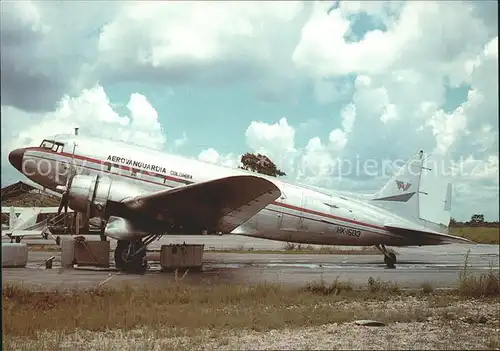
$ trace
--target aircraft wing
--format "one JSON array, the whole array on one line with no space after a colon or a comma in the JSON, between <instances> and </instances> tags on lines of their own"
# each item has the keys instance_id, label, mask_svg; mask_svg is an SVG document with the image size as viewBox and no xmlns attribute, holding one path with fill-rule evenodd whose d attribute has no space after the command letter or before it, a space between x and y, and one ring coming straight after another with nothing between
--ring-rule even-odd
<instances>
[{"instance_id":1,"label":"aircraft wing","mask_svg":"<svg viewBox=\"0 0 500 351\"><path fill-rule=\"evenodd\" d=\"M260 177L251 175L241 175L222 178L188 185L138 196L123 200L121 204L129 211L135 214L141 213L158 220L171 222L177 227L193 230L197 230L201 228L226 233L230 232L245 222L281 195L279 188L270 181Z\"/></svg>"},{"instance_id":2,"label":"aircraft wing","mask_svg":"<svg viewBox=\"0 0 500 351\"><path fill-rule=\"evenodd\" d=\"M415 229L409 228L395 224L388 224L384 226L384 227L391 232L400 236L409 241L416 242L417 244L421 242L422 244L427 243L441 244L462 243L474 244L474 242L470 240L460 237L448 234L442 233L427 229Z\"/></svg>"}]
</instances>

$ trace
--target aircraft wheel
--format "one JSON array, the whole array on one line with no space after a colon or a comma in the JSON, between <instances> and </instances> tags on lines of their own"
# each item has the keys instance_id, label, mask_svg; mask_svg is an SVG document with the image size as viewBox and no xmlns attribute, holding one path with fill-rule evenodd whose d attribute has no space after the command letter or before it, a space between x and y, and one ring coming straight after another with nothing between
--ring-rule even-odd
<instances>
[{"instance_id":1,"label":"aircraft wheel","mask_svg":"<svg viewBox=\"0 0 500 351\"><path fill-rule=\"evenodd\" d=\"M21 241L21 237L16 237L15 239L16 243L20 243Z\"/></svg>"},{"instance_id":2,"label":"aircraft wheel","mask_svg":"<svg viewBox=\"0 0 500 351\"><path fill-rule=\"evenodd\" d=\"M115 267L123 271L133 273L143 273L147 269L146 250L141 251L139 254L129 257L130 254L137 252L143 245L143 244L140 240L131 242L131 241L118 240L114 255L115 261ZM130 244L132 246L129 254L129 249Z\"/></svg>"},{"instance_id":3,"label":"aircraft wheel","mask_svg":"<svg viewBox=\"0 0 500 351\"><path fill-rule=\"evenodd\" d=\"M115 263L115 267L118 269L122 269L125 265L125 260L123 257L128 247L129 242L127 241L119 240L118 239L116 248L114 254Z\"/></svg>"},{"instance_id":4,"label":"aircraft wheel","mask_svg":"<svg viewBox=\"0 0 500 351\"><path fill-rule=\"evenodd\" d=\"M395 265L397 261L396 256L393 252L388 252L387 255L384 255L384 262L387 266L389 268L395 268Z\"/></svg>"}]
</instances>

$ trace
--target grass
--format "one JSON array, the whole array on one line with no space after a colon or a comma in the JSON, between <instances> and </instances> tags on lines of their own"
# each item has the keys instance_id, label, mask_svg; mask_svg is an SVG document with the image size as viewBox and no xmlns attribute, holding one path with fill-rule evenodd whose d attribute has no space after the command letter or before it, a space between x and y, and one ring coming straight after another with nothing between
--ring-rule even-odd
<instances>
[{"instance_id":1,"label":"grass","mask_svg":"<svg viewBox=\"0 0 500 351\"><path fill-rule=\"evenodd\" d=\"M12 285L4 286L2 292L3 332L8 335L35 337L40 330L47 329L54 331L67 333L80 329L94 331L103 331L107 329L120 329L125 331L142 327L161 327L174 333L179 330L194 332L199 328L221 329L229 328L259 330L278 329L284 326L308 326L347 321L353 318L374 318L373 313L360 306L358 311L337 306L332 314L332 305L344 299L354 298L377 299L392 293L381 288L376 291L354 292L350 284L338 284L333 288L322 283L312 284L301 289L289 288L277 284L237 285L216 284L192 285L179 282L154 289L135 288L125 285L123 289L101 288L82 290L36 292L24 286ZM391 317L382 312L379 317L386 320Z\"/></svg>"},{"instance_id":2,"label":"grass","mask_svg":"<svg viewBox=\"0 0 500 351\"><path fill-rule=\"evenodd\" d=\"M175 281L156 288L133 287L126 285L122 288L99 287L87 290L58 290L47 292L35 291L27 286L8 284L3 286L2 292L3 336L36 338L42 330L63 335L79 330L98 331L117 329L127 332L138 328L154 328L172 336L181 335L194 335L200 328L207 328L211 330L244 329L261 331L286 327L313 326L351 321L355 319L377 319L386 322L424 321L431 314L429 309L413 306L404 309L368 308L369 302L382 302L390 299L417 296L421 299L433 299L436 304L446 305L458 298L499 298L499 277L493 270L480 276L473 276L468 273L466 260L457 290L436 292L428 282L418 291L403 290L395 283L369 279L365 287L355 287L349 282L335 281L329 284L322 280L309 284L302 288L293 288L277 284L235 285L209 283L191 285L176 277Z\"/></svg>"},{"instance_id":3,"label":"grass","mask_svg":"<svg viewBox=\"0 0 500 351\"><path fill-rule=\"evenodd\" d=\"M450 229L450 234L465 238L473 241L480 244L500 244L500 228L488 227L459 227Z\"/></svg>"},{"instance_id":4,"label":"grass","mask_svg":"<svg viewBox=\"0 0 500 351\"><path fill-rule=\"evenodd\" d=\"M459 275L459 286L458 290L461 295L469 297L500 297L500 279L498 270L494 270L491 266L489 271L480 275L473 275L468 271L469 250L466 255L464 265Z\"/></svg>"}]
</instances>

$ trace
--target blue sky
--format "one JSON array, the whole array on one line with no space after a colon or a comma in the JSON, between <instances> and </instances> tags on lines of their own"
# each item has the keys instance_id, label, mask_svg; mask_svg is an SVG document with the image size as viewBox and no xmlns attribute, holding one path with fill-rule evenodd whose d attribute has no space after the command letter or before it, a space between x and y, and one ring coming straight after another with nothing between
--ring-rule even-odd
<instances>
[{"instance_id":1,"label":"blue sky","mask_svg":"<svg viewBox=\"0 0 500 351\"><path fill-rule=\"evenodd\" d=\"M2 146L5 150L38 142L44 135L67 132L77 125L82 133L125 140L215 163L237 166L240 155L248 151L265 152L286 172L288 179L334 189L369 192L377 191L391 175L380 169L381 160L404 160L422 148L446 162L454 171L449 174L454 184L454 217L467 220L473 211L481 211L490 219L498 219L498 23L496 2L358 2L221 2L71 2L66 3L21 1L2 5ZM340 160L378 161L380 171L376 175L352 174L338 177ZM2 152L2 185L20 179L6 161L7 152Z\"/></svg>"}]
</instances>

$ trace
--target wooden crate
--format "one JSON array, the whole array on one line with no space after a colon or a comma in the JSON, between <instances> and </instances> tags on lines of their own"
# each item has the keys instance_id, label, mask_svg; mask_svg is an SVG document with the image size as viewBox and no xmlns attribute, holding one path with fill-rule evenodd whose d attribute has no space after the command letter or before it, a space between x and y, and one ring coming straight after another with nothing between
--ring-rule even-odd
<instances>
[{"instance_id":1,"label":"wooden crate","mask_svg":"<svg viewBox=\"0 0 500 351\"><path fill-rule=\"evenodd\" d=\"M61 236L61 267L67 268L71 268L74 266L75 260L75 243L73 237L67 237Z\"/></svg>"},{"instance_id":2,"label":"wooden crate","mask_svg":"<svg viewBox=\"0 0 500 351\"><path fill-rule=\"evenodd\" d=\"M160 253L160 264L163 270L171 271L179 269L201 270L203 262L203 257L204 245L184 244L179 245L162 245Z\"/></svg>"},{"instance_id":3,"label":"wooden crate","mask_svg":"<svg viewBox=\"0 0 500 351\"><path fill-rule=\"evenodd\" d=\"M90 241L86 240L82 242L74 241L74 253L75 263L79 266L91 266L109 268L110 266L110 241L106 241L94 240Z\"/></svg>"}]
</instances>

